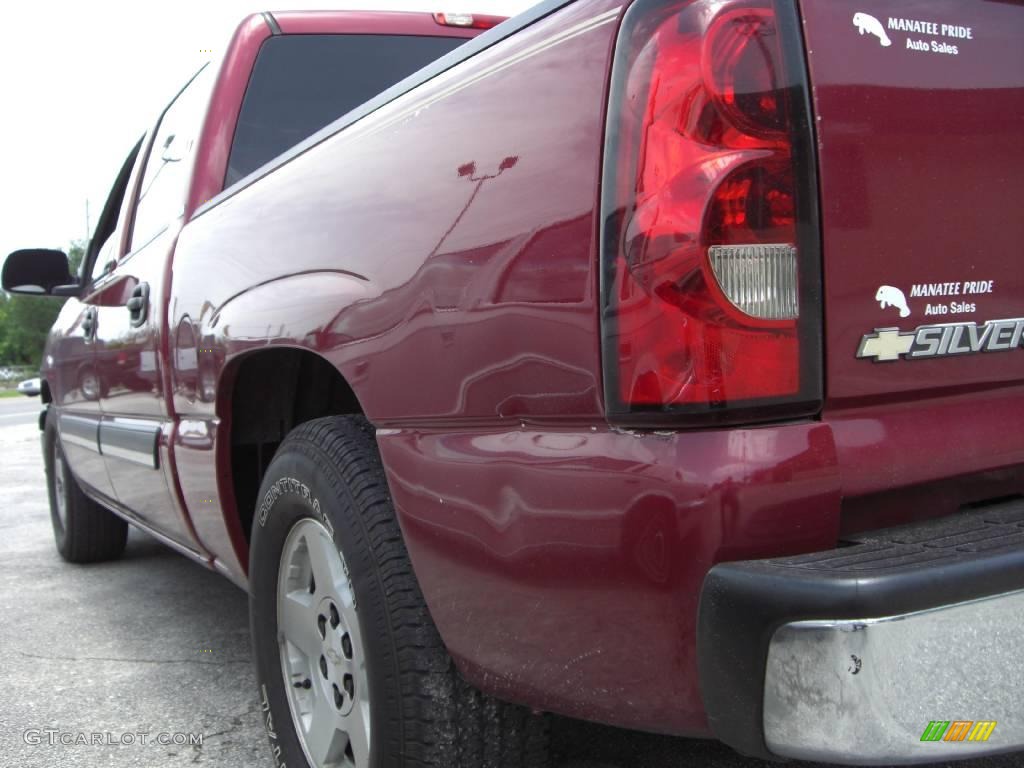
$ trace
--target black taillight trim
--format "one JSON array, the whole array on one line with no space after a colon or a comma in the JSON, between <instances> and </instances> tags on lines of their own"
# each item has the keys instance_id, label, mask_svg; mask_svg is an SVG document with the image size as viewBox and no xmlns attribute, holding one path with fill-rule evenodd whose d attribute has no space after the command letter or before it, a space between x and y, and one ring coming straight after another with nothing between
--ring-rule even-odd
<instances>
[{"instance_id":1,"label":"black taillight trim","mask_svg":"<svg viewBox=\"0 0 1024 768\"><path fill-rule=\"evenodd\" d=\"M787 76L792 108L790 133L796 204L796 243L799 255L799 291L800 313L796 327L800 347L799 394L790 397L738 400L723 404L691 404L666 407L627 405L619 390L616 322L612 292L617 253L609 250L618 246L623 211L615 210L620 146L618 103L622 105L629 68L629 44L636 32L654 17L662 17L667 5L681 6L678 0L636 0L624 14L617 36L611 72L606 120L599 222L599 280L602 377L606 419L618 425L644 427L702 427L727 424L767 422L812 417L820 413L824 394L822 252L819 192L813 110L801 23L795 0L770 0L782 42L783 66Z\"/></svg>"}]
</instances>

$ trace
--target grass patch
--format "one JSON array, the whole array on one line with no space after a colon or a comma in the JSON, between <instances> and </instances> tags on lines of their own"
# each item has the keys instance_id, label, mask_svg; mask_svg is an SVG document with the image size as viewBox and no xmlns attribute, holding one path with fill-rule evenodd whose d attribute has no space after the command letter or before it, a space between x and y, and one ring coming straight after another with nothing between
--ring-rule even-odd
<instances>
[{"instance_id":1,"label":"grass patch","mask_svg":"<svg viewBox=\"0 0 1024 768\"><path fill-rule=\"evenodd\" d=\"M0 398L25 397L14 389L8 390L0 390Z\"/></svg>"}]
</instances>

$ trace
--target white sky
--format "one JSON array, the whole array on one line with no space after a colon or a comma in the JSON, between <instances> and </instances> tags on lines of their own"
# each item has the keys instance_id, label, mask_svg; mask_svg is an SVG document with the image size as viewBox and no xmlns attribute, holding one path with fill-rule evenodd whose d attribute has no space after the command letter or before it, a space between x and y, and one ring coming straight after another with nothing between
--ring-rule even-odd
<instances>
[{"instance_id":1,"label":"white sky","mask_svg":"<svg viewBox=\"0 0 1024 768\"><path fill-rule=\"evenodd\" d=\"M47 2L9 3L4 6L4 33L0 48L0 158L0 262L14 249L32 247L66 248L72 239L86 238L86 199L94 226L112 182L130 148L204 59L201 49L214 49L214 57L222 52L238 22L251 12L310 8L451 11L464 10L512 16L533 5L537 0L321 0L270 0L265 6L249 0L178 0L174 3L106 0L51 0Z\"/></svg>"}]
</instances>

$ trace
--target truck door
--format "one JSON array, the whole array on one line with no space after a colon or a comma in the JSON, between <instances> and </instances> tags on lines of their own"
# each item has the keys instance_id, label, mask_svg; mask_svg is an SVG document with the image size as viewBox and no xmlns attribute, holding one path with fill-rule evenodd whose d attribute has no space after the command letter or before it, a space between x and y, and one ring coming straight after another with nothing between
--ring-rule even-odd
<instances>
[{"instance_id":1,"label":"truck door","mask_svg":"<svg viewBox=\"0 0 1024 768\"><path fill-rule=\"evenodd\" d=\"M93 303L99 290L94 288L101 280L105 263L111 258L114 238L108 237L96 254L89 253L81 275L87 287L83 296L69 299L62 308L52 333L46 375L53 398L64 456L76 478L94 493L109 498L113 496L112 486L99 448L98 437L100 418L100 385L96 372L95 343L96 307Z\"/></svg>"},{"instance_id":2,"label":"truck door","mask_svg":"<svg viewBox=\"0 0 1024 768\"><path fill-rule=\"evenodd\" d=\"M97 304L104 299L106 278L116 262L131 179L140 171L141 139L126 158L109 193L79 271L82 293L66 302L53 329L44 369L53 399L65 457L77 479L94 493L109 500L114 498L113 490L99 446L100 402L101 387L96 368L95 343Z\"/></svg>"},{"instance_id":3,"label":"truck door","mask_svg":"<svg viewBox=\"0 0 1024 768\"><path fill-rule=\"evenodd\" d=\"M183 216L185 198L194 160L193 150L210 95L212 73L208 65L193 78L164 111L156 128L140 179L133 189L134 199L131 227L123 244L123 254L106 280L108 299L98 306L95 339L96 368L100 382L101 422L99 426L100 446L118 503L157 532L197 554L201 549L188 518L177 501L169 447L173 421L169 397L169 373L164 364L166 295L169 286L170 260Z\"/></svg>"}]
</instances>

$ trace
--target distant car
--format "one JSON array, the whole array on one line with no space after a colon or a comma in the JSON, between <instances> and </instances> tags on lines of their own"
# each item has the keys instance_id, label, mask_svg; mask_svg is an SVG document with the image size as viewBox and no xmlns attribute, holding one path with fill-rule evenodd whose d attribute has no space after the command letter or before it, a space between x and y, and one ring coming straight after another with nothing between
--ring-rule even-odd
<instances>
[{"instance_id":1,"label":"distant car","mask_svg":"<svg viewBox=\"0 0 1024 768\"><path fill-rule=\"evenodd\" d=\"M38 377L22 381L17 387L17 391L22 394L29 396L39 396L41 389L41 379Z\"/></svg>"}]
</instances>

